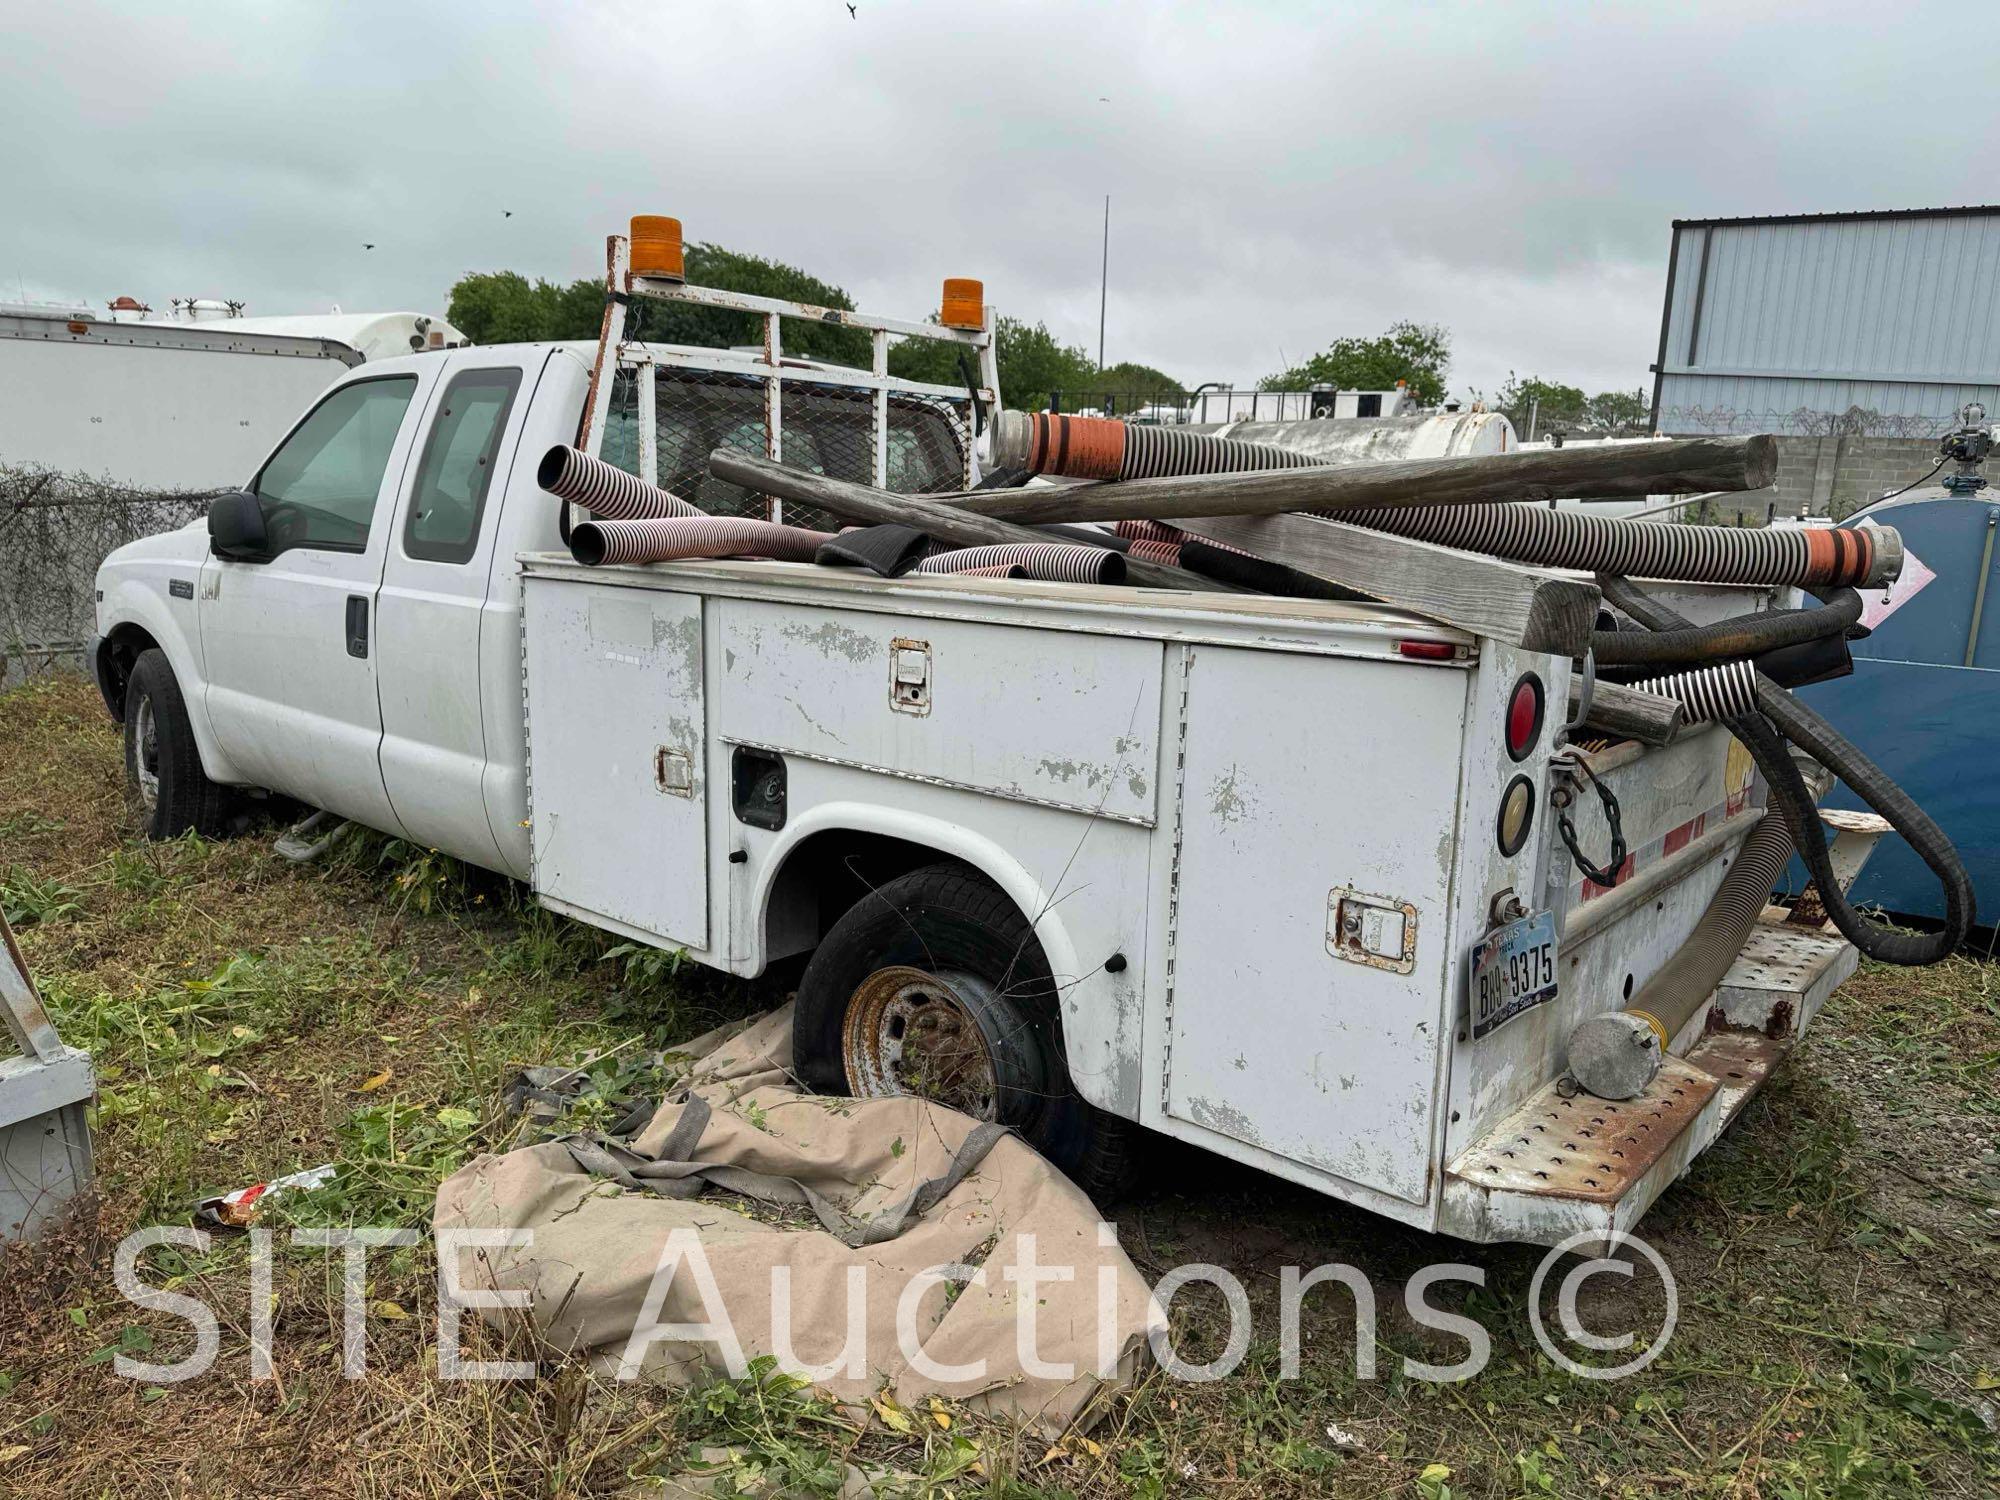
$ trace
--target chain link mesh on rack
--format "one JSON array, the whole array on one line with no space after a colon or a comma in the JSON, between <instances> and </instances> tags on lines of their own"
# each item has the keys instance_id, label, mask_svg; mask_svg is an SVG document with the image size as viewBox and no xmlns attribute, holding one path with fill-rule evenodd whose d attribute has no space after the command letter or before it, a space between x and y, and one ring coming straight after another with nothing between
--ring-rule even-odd
<instances>
[{"instance_id":1,"label":"chain link mesh on rack","mask_svg":"<svg viewBox=\"0 0 2000 1500\"><path fill-rule=\"evenodd\" d=\"M202 517L212 496L227 486L195 491L140 491L97 479L30 466L0 466L0 684L10 686L39 673L80 664L95 623L95 573L106 553L134 539L178 528Z\"/></svg>"},{"instance_id":2,"label":"chain link mesh on rack","mask_svg":"<svg viewBox=\"0 0 2000 1500\"><path fill-rule=\"evenodd\" d=\"M754 376L660 366L656 372L655 415L658 482L662 488L712 514L771 519L772 507L767 498L713 478L706 472L709 453L727 445L761 457L767 453L766 382ZM783 461L831 477L867 484L874 480L874 411L871 391L790 376L782 379L780 410ZM969 483L969 400L890 393L885 488L902 493L932 493L959 490ZM639 473L636 376L621 369L614 384L599 456L632 474ZM816 529L838 530L843 522L815 507L787 502L782 510L785 522Z\"/></svg>"}]
</instances>

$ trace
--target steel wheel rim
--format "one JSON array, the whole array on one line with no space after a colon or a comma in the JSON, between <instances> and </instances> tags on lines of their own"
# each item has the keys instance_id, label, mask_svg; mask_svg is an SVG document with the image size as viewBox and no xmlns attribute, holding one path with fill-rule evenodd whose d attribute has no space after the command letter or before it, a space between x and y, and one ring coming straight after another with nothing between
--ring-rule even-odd
<instances>
[{"instance_id":1,"label":"steel wheel rim","mask_svg":"<svg viewBox=\"0 0 2000 1500\"><path fill-rule=\"evenodd\" d=\"M988 987L974 976L958 972L938 974L910 966L891 966L875 971L860 982L849 1001L843 1026L842 1055L850 1092L859 1097L919 1096L987 1122L998 1119L1001 1105L1000 1064L972 1006L967 1003L967 992L988 999Z\"/></svg>"},{"instance_id":2,"label":"steel wheel rim","mask_svg":"<svg viewBox=\"0 0 2000 1500\"><path fill-rule=\"evenodd\" d=\"M135 750L135 772L139 798L143 808L149 813L157 808L160 788L158 771L159 757L157 725L152 701L149 696L142 696L137 707L134 728Z\"/></svg>"}]
</instances>

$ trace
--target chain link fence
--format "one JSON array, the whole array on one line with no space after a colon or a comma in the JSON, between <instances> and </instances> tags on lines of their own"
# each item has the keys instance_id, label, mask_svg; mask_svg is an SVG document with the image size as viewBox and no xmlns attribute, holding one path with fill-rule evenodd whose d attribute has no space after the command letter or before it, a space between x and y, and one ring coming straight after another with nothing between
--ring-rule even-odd
<instances>
[{"instance_id":1,"label":"chain link fence","mask_svg":"<svg viewBox=\"0 0 2000 1500\"><path fill-rule=\"evenodd\" d=\"M656 372L655 413L657 480L662 488L711 514L768 518L772 507L767 498L711 477L707 458L716 448L729 447L760 456L767 452L766 383L760 378L723 372L659 367ZM864 484L874 483L874 399L871 391L798 378L781 381L780 416L783 461L823 475ZM903 493L934 493L963 489L969 481L969 401L891 393L888 405L886 488ZM620 371L613 389L599 456L632 474L639 473L637 378L631 371ZM783 520L815 529L837 530L842 522L813 506L786 502Z\"/></svg>"},{"instance_id":2,"label":"chain link fence","mask_svg":"<svg viewBox=\"0 0 2000 1500\"><path fill-rule=\"evenodd\" d=\"M95 572L106 553L134 539L177 528L201 518L216 489L193 491L138 491L102 480L37 467L0 465L0 685L12 686L32 675L79 665L95 624Z\"/></svg>"}]
</instances>

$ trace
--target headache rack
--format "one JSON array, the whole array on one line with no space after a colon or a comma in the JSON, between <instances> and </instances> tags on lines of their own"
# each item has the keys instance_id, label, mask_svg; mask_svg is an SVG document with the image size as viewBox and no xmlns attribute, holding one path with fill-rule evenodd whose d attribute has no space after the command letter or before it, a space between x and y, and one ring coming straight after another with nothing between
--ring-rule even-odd
<instances>
[{"instance_id":1,"label":"headache rack","mask_svg":"<svg viewBox=\"0 0 2000 1500\"><path fill-rule=\"evenodd\" d=\"M833 477L911 494L968 489L979 477L974 441L999 406L992 309L982 307L979 328L899 320L789 300L691 285L676 277L634 273L630 237L616 234L607 241L606 311L576 445L713 514L755 516L836 530L833 518L716 480L707 473L709 452L728 446ZM635 297L751 315L761 323L762 346L716 348L627 340L628 319ZM857 330L870 340L870 369L784 355L785 321ZM958 344L966 382L947 386L897 378L888 373L890 346L903 337Z\"/></svg>"}]
</instances>

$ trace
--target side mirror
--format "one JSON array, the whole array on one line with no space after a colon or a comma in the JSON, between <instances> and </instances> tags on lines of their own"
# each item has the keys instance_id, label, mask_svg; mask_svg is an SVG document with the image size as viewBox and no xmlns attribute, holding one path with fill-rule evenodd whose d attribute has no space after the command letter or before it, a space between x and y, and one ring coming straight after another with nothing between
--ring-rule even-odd
<instances>
[{"instance_id":1,"label":"side mirror","mask_svg":"<svg viewBox=\"0 0 2000 1500\"><path fill-rule=\"evenodd\" d=\"M212 551L218 556L238 560L260 560L267 552L267 536L261 504L256 496L246 491L231 491L217 496L211 503L208 513L208 526Z\"/></svg>"}]
</instances>

